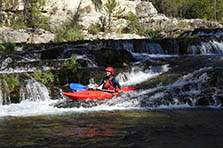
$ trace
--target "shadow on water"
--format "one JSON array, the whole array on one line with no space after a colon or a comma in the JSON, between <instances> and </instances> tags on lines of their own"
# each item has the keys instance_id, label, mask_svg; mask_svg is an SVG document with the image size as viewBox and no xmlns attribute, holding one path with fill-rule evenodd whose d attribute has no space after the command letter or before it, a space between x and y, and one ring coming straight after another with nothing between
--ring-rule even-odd
<instances>
[{"instance_id":1,"label":"shadow on water","mask_svg":"<svg viewBox=\"0 0 223 148\"><path fill-rule=\"evenodd\" d=\"M197 109L169 110L126 111L85 113L73 113L51 116L19 117L8 117L0 120L0 144L1 148L20 148L43 147L113 147L141 147L145 148L182 147L182 148L195 147L209 148L212 147L223 147L223 120L222 116L223 110L219 109L211 109L195 108Z\"/></svg>"}]
</instances>

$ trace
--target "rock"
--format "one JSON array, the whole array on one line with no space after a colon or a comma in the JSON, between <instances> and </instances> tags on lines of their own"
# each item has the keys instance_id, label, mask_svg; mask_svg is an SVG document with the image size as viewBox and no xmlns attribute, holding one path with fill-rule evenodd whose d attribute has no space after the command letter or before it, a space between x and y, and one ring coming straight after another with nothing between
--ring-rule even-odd
<instances>
[{"instance_id":1,"label":"rock","mask_svg":"<svg viewBox=\"0 0 223 148\"><path fill-rule=\"evenodd\" d=\"M5 43L9 42L14 43L46 43L54 40L55 36L54 34L44 30L40 29L35 32L30 32L30 30L21 29L19 30L15 30L9 27L0 27L0 43Z\"/></svg>"},{"instance_id":2,"label":"rock","mask_svg":"<svg viewBox=\"0 0 223 148\"><path fill-rule=\"evenodd\" d=\"M5 43L9 42L16 43L24 43L28 42L28 41L30 37L30 36L26 31L22 29L17 31L12 29L13 28L7 27L3 27L1 28L0 29L0 43Z\"/></svg>"},{"instance_id":3,"label":"rock","mask_svg":"<svg viewBox=\"0 0 223 148\"><path fill-rule=\"evenodd\" d=\"M138 4L135 8L137 16L140 18L146 17L150 17L156 15L158 14L156 13L158 13L156 9L152 4L151 2L143 1L142 2Z\"/></svg>"},{"instance_id":4,"label":"rock","mask_svg":"<svg viewBox=\"0 0 223 148\"><path fill-rule=\"evenodd\" d=\"M129 39L144 39L145 37L137 35L138 34L121 34L113 32L111 33L106 33L100 32L96 35L87 34L89 33L86 31L84 31L84 36L85 38L83 39L88 40L105 40L112 39L116 40Z\"/></svg>"},{"instance_id":5,"label":"rock","mask_svg":"<svg viewBox=\"0 0 223 148\"><path fill-rule=\"evenodd\" d=\"M104 49L94 51L94 53L93 53L95 57L96 62L98 63L98 66L104 66L113 65L115 67L124 67L132 62L135 61L135 60L131 53L125 50L117 50L106 48L102 48Z\"/></svg>"},{"instance_id":6,"label":"rock","mask_svg":"<svg viewBox=\"0 0 223 148\"><path fill-rule=\"evenodd\" d=\"M113 32L111 33L99 33L95 35L92 35L87 32L90 25L95 24L99 22L99 17L105 15L105 13L102 8L100 12L99 9L109 0L56 0L46 0L45 6L42 6L41 11L43 15L49 18L49 19L46 23L50 26L51 30L55 30L60 27L68 20L72 19L76 12L80 13L79 23L83 30L84 34L84 39L88 40L107 39L140 39L145 37L134 34L122 34L116 33L128 26L128 22L125 17L113 20L113 24L111 28ZM156 9L151 2L143 0L116 0L120 5L121 9L125 9L124 15L126 16L130 10L131 11L138 16L140 27L147 29L157 30L165 37L177 37L184 32L190 30L197 28L205 28L214 27L223 28L223 25L219 24L216 22L212 22L199 19L185 19L179 20L175 18L171 19L167 17L163 14L158 14ZM21 29L19 30L14 30L11 28L6 27L2 27L0 30L0 43L8 42L23 43L46 43L54 40L54 34L50 32L42 30L38 31L34 33L28 30ZM12 26L11 18L16 18L16 15L24 10L25 6L24 1L18 0L11 6L6 8L3 2L0 12L1 13L0 17L2 26Z\"/></svg>"}]
</instances>

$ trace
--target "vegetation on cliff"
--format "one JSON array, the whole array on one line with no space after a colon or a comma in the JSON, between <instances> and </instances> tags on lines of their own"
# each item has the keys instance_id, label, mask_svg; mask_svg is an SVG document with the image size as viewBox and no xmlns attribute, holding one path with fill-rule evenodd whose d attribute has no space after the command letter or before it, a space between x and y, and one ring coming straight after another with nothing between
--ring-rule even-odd
<instances>
[{"instance_id":1,"label":"vegetation on cliff","mask_svg":"<svg viewBox=\"0 0 223 148\"><path fill-rule=\"evenodd\" d=\"M48 18L45 16L43 14L42 9L44 5L45 7L45 0L34 0L24 1L24 10L16 10L18 9L19 1L4 0L0 0L0 11L10 11L15 13L9 13L9 20L8 18L4 18L4 14L0 14L0 24L3 24L7 26L11 26L15 29L28 28L36 29L41 28L47 30L49 29L47 22Z\"/></svg>"},{"instance_id":2,"label":"vegetation on cliff","mask_svg":"<svg viewBox=\"0 0 223 148\"><path fill-rule=\"evenodd\" d=\"M163 13L168 16L171 17L183 18L190 19L198 18L207 20L212 21L217 21L223 23L223 1L221 0L176 0L150 0L160 13Z\"/></svg>"}]
</instances>

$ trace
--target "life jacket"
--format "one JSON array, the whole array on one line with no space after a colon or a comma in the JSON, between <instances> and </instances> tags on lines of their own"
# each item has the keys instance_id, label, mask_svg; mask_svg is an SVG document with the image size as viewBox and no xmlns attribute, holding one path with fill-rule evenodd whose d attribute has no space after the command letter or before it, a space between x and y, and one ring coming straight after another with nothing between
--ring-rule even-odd
<instances>
[{"instance_id":1,"label":"life jacket","mask_svg":"<svg viewBox=\"0 0 223 148\"><path fill-rule=\"evenodd\" d=\"M109 76L109 79L104 80L103 89L105 89L114 90L113 79L112 75L110 78Z\"/></svg>"}]
</instances>

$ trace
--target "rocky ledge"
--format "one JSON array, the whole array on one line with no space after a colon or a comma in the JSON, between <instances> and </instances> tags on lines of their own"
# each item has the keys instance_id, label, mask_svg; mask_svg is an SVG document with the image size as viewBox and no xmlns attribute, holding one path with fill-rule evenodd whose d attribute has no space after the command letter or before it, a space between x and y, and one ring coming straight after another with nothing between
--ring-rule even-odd
<instances>
[{"instance_id":1,"label":"rocky ledge","mask_svg":"<svg viewBox=\"0 0 223 148\"><path fill-rule=\"evenodd\" d=\"M59 1L47 0L46 1L45 5L41 7L41 13L48 18L47 23L51 29L50 30L63 26L63 23L71 19L78 11L80 15L79 24L82 28L83 34L85 40L95 40L99 39L103 40L112 39L141 39L146 37L135 34L123 34L119 33L121 29L128 27L128 21L125 17L118 19L114 19L112 29L112 33L100 32L94 35L90 34L88 30L91 25L99 22L99 18L105 14L104 10L99 8L104 6L107 2L107 0L100 0L96 1L90 0L63 0ZM181 34L189 30L193 30L199 28L223 28L223 25L216 22L212 22L199 19L190 19L192 20L184 19L180 20L175 18L168 18L163 14L159 14L155 7L153 6L151 2L142 0L116 0L120 5L120 9L124 9L124 15L127 16L130 11L137 16L140 26L147 29L156 30L164 37L177 37ZM36 28L34 32L32 28L25 29L13 30L11 24L12 26L11 18L16 18L16 16L19 12L23 12L25 9L25 3L21 1L17 1L15 7L7 8L2 7L0 11L1 16L0 33L0 43L10 42L21 43L45 43L49 42L54 41L55 37L55 31L51 32Z\"/></svg>"}]
</instances>

